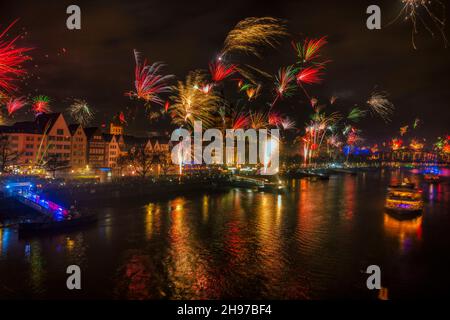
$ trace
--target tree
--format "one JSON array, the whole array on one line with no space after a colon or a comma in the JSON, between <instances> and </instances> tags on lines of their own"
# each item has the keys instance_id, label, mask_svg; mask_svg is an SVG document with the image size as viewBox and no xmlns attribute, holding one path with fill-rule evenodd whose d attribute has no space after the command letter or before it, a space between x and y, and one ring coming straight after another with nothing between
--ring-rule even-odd
<instances>
[{"instance_id":1,"label":"tree","mask_svg":"<svg viewBox=\"0 0 450 320\"><path fill-rule=\"evenodd\" d=\"M129 161L134 167L137 173L144 179L151 171L152 164L154 163L153 154L146 148L146 144L140 144L135 146L130 150L129 155Z\"/></svg>"},{"instance_id":2,"label":"tree","mask_svg":"<svg viewBox=\"0 0 450 320\"><path fill-rule=\"evenodd\" d=\"M130 165L130 160L128 155L122 155L117 158L116 167L117 170L119 175L121 176L123 172L123 170L129 163Z\"/></svg>"},{"instance_id":3,"label":"tree","mask_svg":"<svg viewBox=\"0 0 450 320\"><path fill-rule=\"evenodd\" d=\"M51 173L54 179L56 176L56 172L62 170L70 168L69 161L67 160L61 160L60 158L53 154L49 154L43 164L43 168L47 171Z\"/></svg>"},{"instance_id":4,"label":"tree","mask_svg":"<svg viewBox=\"0 0 450 320\"><path fill-rule=\"evenodd\" d=\"M3 172L7 172L9 166L16 164L20 155L19 152L15 151L12 150L12 147L7 135L3 134L0 134L0 172L5 173Z\"/></svg>"},{"instance_id":5,"label":"tree","mask_svg":"<svg viewBox=\"0 0 450 320\"><path fill-rule=\"evenodd\" d=\"M170 168L172 164L171 156L169 152L167 152L161 151L163 152L159 152L154 155L154 163L158 165L163 174L163 175L167 175Z\"/></svg>"}]
</instances>

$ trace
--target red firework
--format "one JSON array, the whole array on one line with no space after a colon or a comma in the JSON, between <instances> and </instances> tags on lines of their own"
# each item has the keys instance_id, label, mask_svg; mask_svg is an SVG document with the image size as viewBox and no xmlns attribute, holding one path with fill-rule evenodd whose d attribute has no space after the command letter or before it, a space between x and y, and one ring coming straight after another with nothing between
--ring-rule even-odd
<instances>
[{"instance_id":1,"label":"red firework","mask_svg":"<svg viewBox=\"0 0 450 320\"><path fill-rule=\"evenodd\" d=\"M8 113L10 116L17 111L26 105L26 101L24 97L21 97L17 98L11 98L6 104L7 109Z\"/></svg>"},{"instance_id":2,"label":"red firework","mask_svg":"<svg viewBox=\"0 0 450 320\"><path fill-rule=\"evenodd\" d=\"M21 68L21 64L31 58L24 54L32 49L31 48L19 47L15 47L15 42L18 40L20 36L18 36L9 41L7 40L3 40L7 33L18 20L16 20L8 26L4 31L0 33L0 89L1 89L7 92L15 91L17 88L13 83L18 77L22 76L26 73L24 69Z\"/></svg>"},{"instance_id":3,"label":"red firework","mask_svg":"<svg viewBox=\"0 0 450 320\"><path fill-rule=\"evenodd\" d=\"M164 65L160 63L156 62L151 65L149 65L145 59L142 63L140 60L140 56L139 52L135 50L134 52L136 65L135 68L135 91L126 93L127 96L134 97L145 100L147 102L151 102L163 105L165 101L160 98L160 94L171 92L171 86L168 84L169 80L173 78L173 75L161 75L160 70Z\"/></svg>"},{"instance_id":4,"label":"red firework","mask_svg":"<svg viewBox=\"0 0 450 320\"><path fill-rule=\"evenodd\" d=\"M50 105L50 98L46 97L48 96L41 95L34 98L33 101L32 109L35 113L37 115L44 113L48 113L51 111L50 108L49 103Z\"/></svg>"},{"instance_id":5,"label":"red firework","mask_svg":"<svg viewBox=\"0 0 450 320\"><path fill-rule=\"evenodd\" d=\"M280 125L283 121L283 118L280 116L281 115L275 112L273 112L269 114L269 124L272 125L276 126Z\"/></svg>"},{"instance_id":6,"label":"red firework","mask_svg":"<svg viewBox=\"0 0 450 320\"><path fill-rule=\"evenodd\" d=\"M321 68L307 67L300 71L297 75L297 82L300 84L317 84L321 82L322 80L321 76L324 74L321 72Z\"/></svg>"},{"instance_id":7,"label":"red firework","mask_svg":"<svg viewBox=\"0 0 450 320\"><path fill-rule=\"evenodd\" d=\"M238 129L242 129L246 127L248 125L249 121L248 117L244 115L240 115L235 119L232 130L233 129L236 130Z\"/></svg>"},{"instance_id":8,"label":"red firework","mask_svg":"<svg viewBox=\"0 0 450 320\"><path fill-rule=\"evenodd\" d=\"M292 42L292 46L297 53L298 58L300 59L299 63L303 64L308 62L317 65L322 65L327 63L329 61L319 62L313 61L320 57L320 51L323 46L328 43L326 35L318 39L307 39L303 42Z\"/></svg>"},{"instance_id":9,"label":"red firework","mask_svg":"<svg viewBox=\"0 0 450 320\"><path fill-rule=\"evenodd\" d=\"M215 61L217 62L210 63L209 66L210 71L212 78L213 82L220 82L236 72L236 65L227 65L219 61Z\"/></svg>"},{"instance_id":10,"label":"red firework","mask_svg":"<svg viewBox=\"0 0 450 320\"><path fill-rule=\"evenodd\" d=\"M124 113L122 112L120 112L119 116L119 120L121 123L122 124L127 123L125 117Z\"/></svg>"}]
</instances>

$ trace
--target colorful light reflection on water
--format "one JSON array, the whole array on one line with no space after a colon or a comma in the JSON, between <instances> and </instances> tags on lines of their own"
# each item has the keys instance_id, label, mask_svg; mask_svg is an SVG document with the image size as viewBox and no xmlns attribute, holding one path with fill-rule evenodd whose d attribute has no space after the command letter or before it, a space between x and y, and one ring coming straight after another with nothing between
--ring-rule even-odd
<instances>
[{"instance_id":1,"label":"colorful light reflection on water","mask_svg":"<svg viewBox=\"0 0 450 320\"><path fill-rule=\"evenodd\" d=\"M356 178L348 175L332 176L329 181L293 180L289 182L289 191L284 194L277 194L235 189L222 193L207 193L147 203L124 203L99 209L101 219L98 226L68 234L25 240L19 239L13 229L0 229L0 296L13 297L19 292L31 297L84 298L168 299L270 298L282 299L353 298L377 298L378 294L365 289L365 268L372 264L380 265L382 272L382 284L389 292L389 298L432 297L448 292L450 279L440 276L446 272L445 256L450 249L449 185L444 183L429 185L422 182L421 177L408 172L384 170L380 172L360 173ZM420 184L424 191L425 207L423 216L412 220L400 221L384 212L386 186L406 177ZM69 293L64 289L65 274L62 270L69 264L79 264L85 275L82 293Z\"/></svg>"}]
</instances>

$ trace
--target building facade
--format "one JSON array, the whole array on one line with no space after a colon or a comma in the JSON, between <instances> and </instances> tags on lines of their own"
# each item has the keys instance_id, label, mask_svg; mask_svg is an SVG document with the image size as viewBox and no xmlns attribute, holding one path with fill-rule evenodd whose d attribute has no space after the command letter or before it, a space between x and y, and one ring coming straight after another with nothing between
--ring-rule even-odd
<instances>
[{"instance_id":1,"label":"building facade","mask_svg":"<svg viewBox=\"0 0 450 320\"><path fill-rule=\"evenodd\" d=\"M0 126L0 134L3 140L7 142L8 152L17 155L11 165L15 167L27 168L26 170L33 168L45 168L50 159L59 163L64 163L64 168L72 171L106 169L116 169L120 157L124 158L130 154L130 150L139 146L145 146L145 150L152 154L170 153L169 139L161 137L136 137L123 134L123 127L112 123L107 133L103 133L101 128L95 127L84 128L78 124L68 125L62 113L40 114L34 121L18 122L11 126Z\"/></svg>"},{"instance_id":2,"label":"building facade","mask_svg":"<svg viewBox=\"0 0 450 320\"><path fill-rule=\"evenodd\" d=\"M87 138L85 132L83 128L80 124L72 124L74 125L69 125L69 129L71 133L71 162L70 160L71 165L71 169L76 171L78 170L85 169L88 163L87 158Z\"/></svg>"}]
</instances>

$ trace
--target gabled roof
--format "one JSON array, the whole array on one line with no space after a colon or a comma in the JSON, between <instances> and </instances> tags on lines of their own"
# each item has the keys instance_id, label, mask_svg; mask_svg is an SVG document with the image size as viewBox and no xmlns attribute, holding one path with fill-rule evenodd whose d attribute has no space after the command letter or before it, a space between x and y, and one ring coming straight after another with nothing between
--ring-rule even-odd
<instances>
[{"instance_id":1,"label":"gabled roof","mask_svg":"<svg viewBox=\"0 0 450 320\"><path fill-rule=\"evenodd\" d=\"M70 124L68 127L71 134L72 135L74 135L76 131L77 131L80 126L80 124Z\"/></svg>"},{"instance_id":2,"label":"gabled roof","mask_svg":"<svg viewBox=\"0 0 450 320\"><path fill-rule=\"evenodd\" d=\"M38 115L34 121L17 122L11 126L4 128L2 128L2 132L15 133L43 134L50 131L57 120L62 113L52 113L50 114L42 114Z\"/></svg>"},{"instance_id":3,"label":"gabled roof","mask_svg":"<svg viewBox=\"0 0 450 320\"><path fill-rule=\"evenodd\" d=\"M110 142L115 138L115 135L109 134L103 133L105 134L102 134L104 141L109 143Z\"/></svg>"},{"instance_id":4,"label":"gabled roof","mask_svg":"<svg viewBox=\"0 0 450 320\"><path fill-rule=\"evenodd\" d=\"M47 132L51 130L53 126L61 115L61 113L52 113L48 114L39 114L35 120L36 125L38 128L43 134L46 129Z\"/></svg>"},{"instance_id":5,"label":"gabled roof","mask_svg":"<svg viewBox=\"0 0 450 320\"><path fill-rule=\"evenodd\" d=\"M101 133L98 127L87 127L89 128L84 128L84 131L88 139L90 139L95 135L101 135Z\"/></svg>"},{"instance_id":6,"label":"gabled roof","mask_svg":"<svg viewBox=\"0 0 450 320\"><path fill-rule=\"evenodd\" d=\"M165 144L169 144L170 140L170 138L165 136L157 136L155 137L151 137L150 140L153 146L157 141L159 145Z\"/></svg>"}]
</instances>

